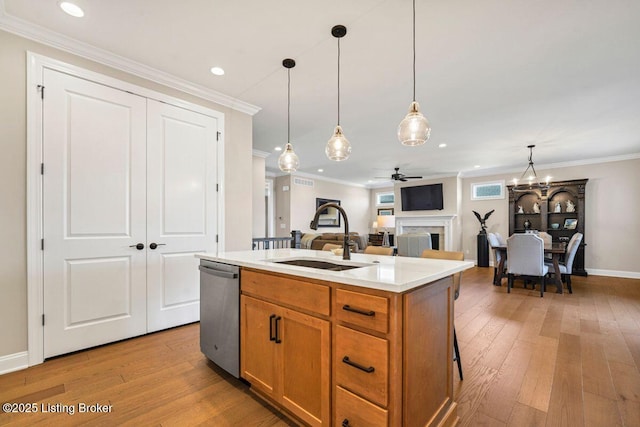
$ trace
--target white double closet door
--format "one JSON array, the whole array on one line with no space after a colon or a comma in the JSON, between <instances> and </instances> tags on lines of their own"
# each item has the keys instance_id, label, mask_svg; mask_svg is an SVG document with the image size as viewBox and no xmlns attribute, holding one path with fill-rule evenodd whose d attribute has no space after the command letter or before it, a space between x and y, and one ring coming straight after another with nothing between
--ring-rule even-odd
<instances>
[{"instance_id":1,"label":"white double closet door","mask_svg":"<svg viewBox=\"0 0 640 427\"><path fill-rule=\"evenodd\" d=\"M195 253L217 250L216 134L219 128L216 118L139 96L46 68L44 75L45 96L43 102L43 152L44 316L44 356L49 357L199 320L199 277Z\"/></svg>"}]
</instances>

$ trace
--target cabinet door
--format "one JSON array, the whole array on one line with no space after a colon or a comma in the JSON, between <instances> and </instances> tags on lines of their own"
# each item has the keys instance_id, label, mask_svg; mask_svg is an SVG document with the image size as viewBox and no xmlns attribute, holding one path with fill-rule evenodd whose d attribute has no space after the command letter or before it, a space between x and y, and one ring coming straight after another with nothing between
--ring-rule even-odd
<instances>
[{"instance_id":1,"label":"cabinet door","mask_svg":"<svg viewBox=\"0 0 640 427\"><path fill-rule=\"evenodd\" d=\"M276 356L279 346L275 344L275 321L280 309L275 305L243 295L241 299L241 376L260 392L277 400L278 387L278 361Z\"/></svg>"},{"instance_id":2,"label":"cabinet door","mask_svg":"<svg viewBox=\"0 0 640 427\"><path fill-rule=\"evenodd\" d=\"M330 322L291 310L282 309L282 320L278 326L278 338L280 342L277 346L281 352L282 364L282 405L305 422L312 426L325 426L330 424Z\"/></svg>"}]
</instances>

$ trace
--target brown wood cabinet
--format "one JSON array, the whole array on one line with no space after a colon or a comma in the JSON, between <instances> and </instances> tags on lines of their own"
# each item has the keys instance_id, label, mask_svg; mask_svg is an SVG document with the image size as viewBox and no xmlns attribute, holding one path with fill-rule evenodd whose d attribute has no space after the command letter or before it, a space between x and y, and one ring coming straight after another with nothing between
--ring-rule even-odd
<instances>
[{"instance_id":1,"label":"brown wood cabinet","mask_svg":"<svg viewBox=\"0 0 640 427\"><path fill-rule=\"evenodd\" d=\"M241 376L252 384L252 389L267 398L310 426L330 426L330 321L258 298L260 294L269 293L269 299L273 298L274 294L267 292L275 277L246 271L244 275L248 277L247 289L257 290L257 298L241 294ZM276 300L287 301L295 290L290 280L285 280L284 292L275 292ZM316 284L301 282L297 286L311 285L311 290L322 292L322 287L318 288ZM302 298L302 305L308 305L309 301ZM264 287L258 290L256 284L260 284ZM329 288L324 286L327 296Z\"/></svg>"},{"instance_id":2,"label":"brown wood cabinet","mask_svg":"<svg viewBox=\"0 0 640 427\"><path fill-rule=\"evenodd\" d=\"M404 293L389 292L244 268L241 274L241 373L258 394L307 425L412 427L417 426L455 425L458 419L456 405L453 399L453 286L451 276L416 288Z\"/></svg>"},{"instance_id":3,"label":"brown wood cabinet","mask_svg":"<svg viewBox=\"0 0 640 427\"><path fill-rule=\"evenodd\" d=\"M551 235L554 242L561 241L568 242L575 232L583 233L583 238L575 257L573 265L573 274L586 276L585 263L585 252L587 236L585 234L585 190L588 179L550 182L547 190L532 189L525 192L513 192L513 185L508 185L509 197L509 234L525 232L527 228L532 230L545 231ZM534 204L538 203L539 213L535 212ZM567 209L568 204L573 205L573 212ZM571 228L571 223L575 223L575 228Z\"/></svg>"}]
</instances>

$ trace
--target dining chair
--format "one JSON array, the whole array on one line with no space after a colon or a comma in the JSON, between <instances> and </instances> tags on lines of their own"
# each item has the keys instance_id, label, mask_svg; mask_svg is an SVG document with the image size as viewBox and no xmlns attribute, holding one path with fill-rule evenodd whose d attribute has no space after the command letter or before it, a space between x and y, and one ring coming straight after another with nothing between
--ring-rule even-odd
<instances>
[{"instance_id":1,"label":"dining chair","mask_svg":"<svg viewBox=\"0 0 640 427\"><path fill-rule=\"evenodd\" d=\"M443 259L463 261L464 259L464 253L457 251L447 251L441 250L425 249L421 255L422 258ZM457 363L460 379L463 380L463 375L457 337L454 324L453 333L454 355L454 359ZM462 273L463 272L453 273L454 297L454 301L458 298L460 291L460 285Z\"/></svg>"},{"instance_id":2,"label":"dining chair","mask_svg":"<svg viewBox=\"0 0 640 427\"><path fill-rule=\"evenodd\" d=\"M498 269L501 259L506 256L504 252L494 249L499 246L502 246L496 234L494 233L488 233L487 237L489 244L492 249L494 261L493 263L494 267L494 272L493 283L497 285L500 284L497 279L498 279ZM501 278L504 271L499 273ZM506 263L502 264L506 267Z\"/></svg>"},{"instance_id":3,"label":"dining chair","mask_svg":"<svg viewBox=\"0 0 640 427\"><path fill-rule=\"evenodd\" d=\"M506 240L501 234L496 232L497 233L493 233L496 237L497 238L499 243L500 243L500 246L506 246L507 244Z\"/></svg>"},{"instance_id":4,"label":"dining chair","mask_svg":"<svg viewBox=\"0 0 640 427\"><path fill-rule=\"evenodd\" d=\"M540 290L540 297L543 297L546 286L546 278L549 268L544 262L544 240L535 234L527 233L520 233L510 236L507 240L507 250L508 294L513 286L513 281L516 276L529 280L533 280L534 284L539 281L541 285Z\"/></svg>"},{"instance_id":5,"label":"dining chair","mask_svg":"<svg viewBox=\"0 0 640 427\"><path fill-rule=\"evenodd\" d=\"M322 247L322 251L330 251L334 249L338 249L343 248L343 246L338 244L335 244L327 243Z\"/></svg>"},{"instance_id":6,"label":"dining chair","mask_svg":"<svg viewBox=\"0 0 640 427\"><path fill-rule=\"evenodd\" d=\"M393 255L394 248L390 247L374 246L367 246L364 251L364 254L385 255L389 255L389 256Z\"/></svg>"},{"instance_id":7,"label":"dining chair","mask_svg":"<svg viewBox=\"0 0 640 427\"><path fill-rule=\"evenodd\" d=\"M576 254L584 234L577 232L571 238L567 246L565 258L564 262L559 262L559 268L561 275L561 281L566 283L569 293L572 293L571 281L572 267ZM550 269L553 268L553 264L549 262L544 262Z\"/></svg>"}]
</instances>

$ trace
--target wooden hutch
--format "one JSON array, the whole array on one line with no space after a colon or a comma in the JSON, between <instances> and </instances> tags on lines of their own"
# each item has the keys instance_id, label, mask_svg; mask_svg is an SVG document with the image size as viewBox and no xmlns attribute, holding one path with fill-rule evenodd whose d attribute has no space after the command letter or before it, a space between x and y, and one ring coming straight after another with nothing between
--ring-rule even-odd
<instances>
[{"instance_id":1,"label":"wooden hutch","mask_svg":"<svg viewBox=\"0 0 640 427\"><path fill-rule=\"evenodd\" d=\"M554 241L568 241L577 231L584 235L573 264L573 274L586 276L584 257L587 237L585 233L585 190L588 179L550 182L548 190L532 188L525 191L513 192L513 185L508 185L509 199L509 235L516 233L523 233L527 229L545 231L551 235ZM574 206L573 211L567 211L568 202ZM535 212L534 206L536 202L539 207L539 212Z\"/></svg>"}]
</instances>

